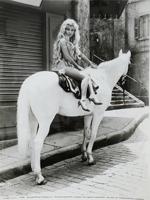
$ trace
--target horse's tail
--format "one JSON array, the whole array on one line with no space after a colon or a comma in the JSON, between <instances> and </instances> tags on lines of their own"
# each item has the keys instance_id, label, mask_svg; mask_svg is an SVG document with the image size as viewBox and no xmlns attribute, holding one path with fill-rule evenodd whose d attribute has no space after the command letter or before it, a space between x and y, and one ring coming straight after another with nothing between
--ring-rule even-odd
<instances>
[{"instance_id":1,"label":"horse's tail","mask_svg":"<svg viewBox=\"0 0 150 200\"><path fill-rule=\"evenodd\" d=\"M23 84L20 89L18 98L17 107L17 130L18 144L18 148L20 155L22 158L26 158L29 152L29 143L31 135L30 132L30 123L29 119L30 105L28 100L27 95L26 89L24 84Z\"/></svg>"}]
</instances>

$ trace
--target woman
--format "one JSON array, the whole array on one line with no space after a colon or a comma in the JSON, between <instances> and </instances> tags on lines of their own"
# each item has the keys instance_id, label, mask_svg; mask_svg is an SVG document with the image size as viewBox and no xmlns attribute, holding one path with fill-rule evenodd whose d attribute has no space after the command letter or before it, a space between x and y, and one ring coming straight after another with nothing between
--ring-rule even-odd
<instances>
[{"instance_id":1,"label":"woman","mask_svg":"<svg viewBox=\"0 0 150 200\"><path fill-rule=\"evenodd\" d=\"M69 76L75 80L81 82L81 100L79 101L79 105L81 105L82 109L86 111L90 111L86 104L86 96L87 90L89 87L90 93L89 100L94 101L92 102L98 105L101 104L96 98L95 91L94 93L93 88L90 77L89 76L85 76L80 73L80 69L81 70L85 69L79 65L77 61L82 60L92 67L95 68L93 64L84 54L80 52L79 47L79 39L80 41L79 29L78 24L72 19L66 19L62 24L56 40L54 44L53 61L53 68L52 70L58 71L65 74Z\"/></svg>"}]
</instances>

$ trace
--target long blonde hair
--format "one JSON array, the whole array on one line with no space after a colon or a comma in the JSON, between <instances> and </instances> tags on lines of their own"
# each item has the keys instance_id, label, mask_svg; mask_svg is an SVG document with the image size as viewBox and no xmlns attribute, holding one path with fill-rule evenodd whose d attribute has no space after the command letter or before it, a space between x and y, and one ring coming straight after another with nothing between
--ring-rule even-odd
<instances>
[{"instance_id":1,"label":"long blonde hair","mask_svg":"<svg viewBox=\"0 0 150 200\"><path fill-rule=\"evenodd\" d=\"M65 37L64 36L65 30L67 25L73 26L75 29L75 30L74 34L70 40L76 48L76 52L78 55L80 51L79 48L79 42L80 40L79 27L75 20L71 19L66 19L62 24L60 28L60 30L58 34L55 43L54 41L53 52L53 63L54 65L58 63L60 61L61 57L60 43L60 39Z\"/></svg>"}]
</instances>

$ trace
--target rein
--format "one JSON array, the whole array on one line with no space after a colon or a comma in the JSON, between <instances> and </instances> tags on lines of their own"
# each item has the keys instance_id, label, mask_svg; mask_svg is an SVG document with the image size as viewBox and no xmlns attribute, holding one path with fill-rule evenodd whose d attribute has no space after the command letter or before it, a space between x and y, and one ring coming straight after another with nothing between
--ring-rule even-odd
<instances>
[{"instance_id":1,"label":"rein","mask_svg":"<svg viewBox=\"0 0 150 200\"><path fill-rule=\"evenodd\" d=\"M130 76L129 75L125 75L126 77L132 80L137 83L141 83L139 84L143 85L143 83L139 81L138 81Z\"/></svg>"},{"instance_id":2,"label":"rein","mask_svg":"<svg viewBox=\"0 0 150 200\"><path fill-rule=\"evenodd\" d=\"M140 81L138 81L130 76L129 75L125 75L123 76L127 77L135 82L142 84ZM95 54L92 55L97 58L99 60L103 62L107 61L99 57ZM136 65L132 63L130 63L133 65Z\"/></svg>"}]
</instances>

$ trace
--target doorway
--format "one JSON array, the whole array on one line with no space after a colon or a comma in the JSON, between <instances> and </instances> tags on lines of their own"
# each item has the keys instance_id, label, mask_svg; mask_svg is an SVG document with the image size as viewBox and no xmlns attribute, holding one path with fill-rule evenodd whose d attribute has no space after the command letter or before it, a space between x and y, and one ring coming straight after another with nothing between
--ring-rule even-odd
<instances>
[{"instance_id":1,"label":"doorway","mask_svg":"<svg viewBox=\"0 0 150 200\"><path fill-rule=\"evenodd\" d=\"M64 16L62 15L60 15L48 13L46 16L46 60L47 70L50 70L51 69L53 53L53 47L54 41L55 41L60 28L60 26L64 20Z\"/></svg>"}]
</instances>

